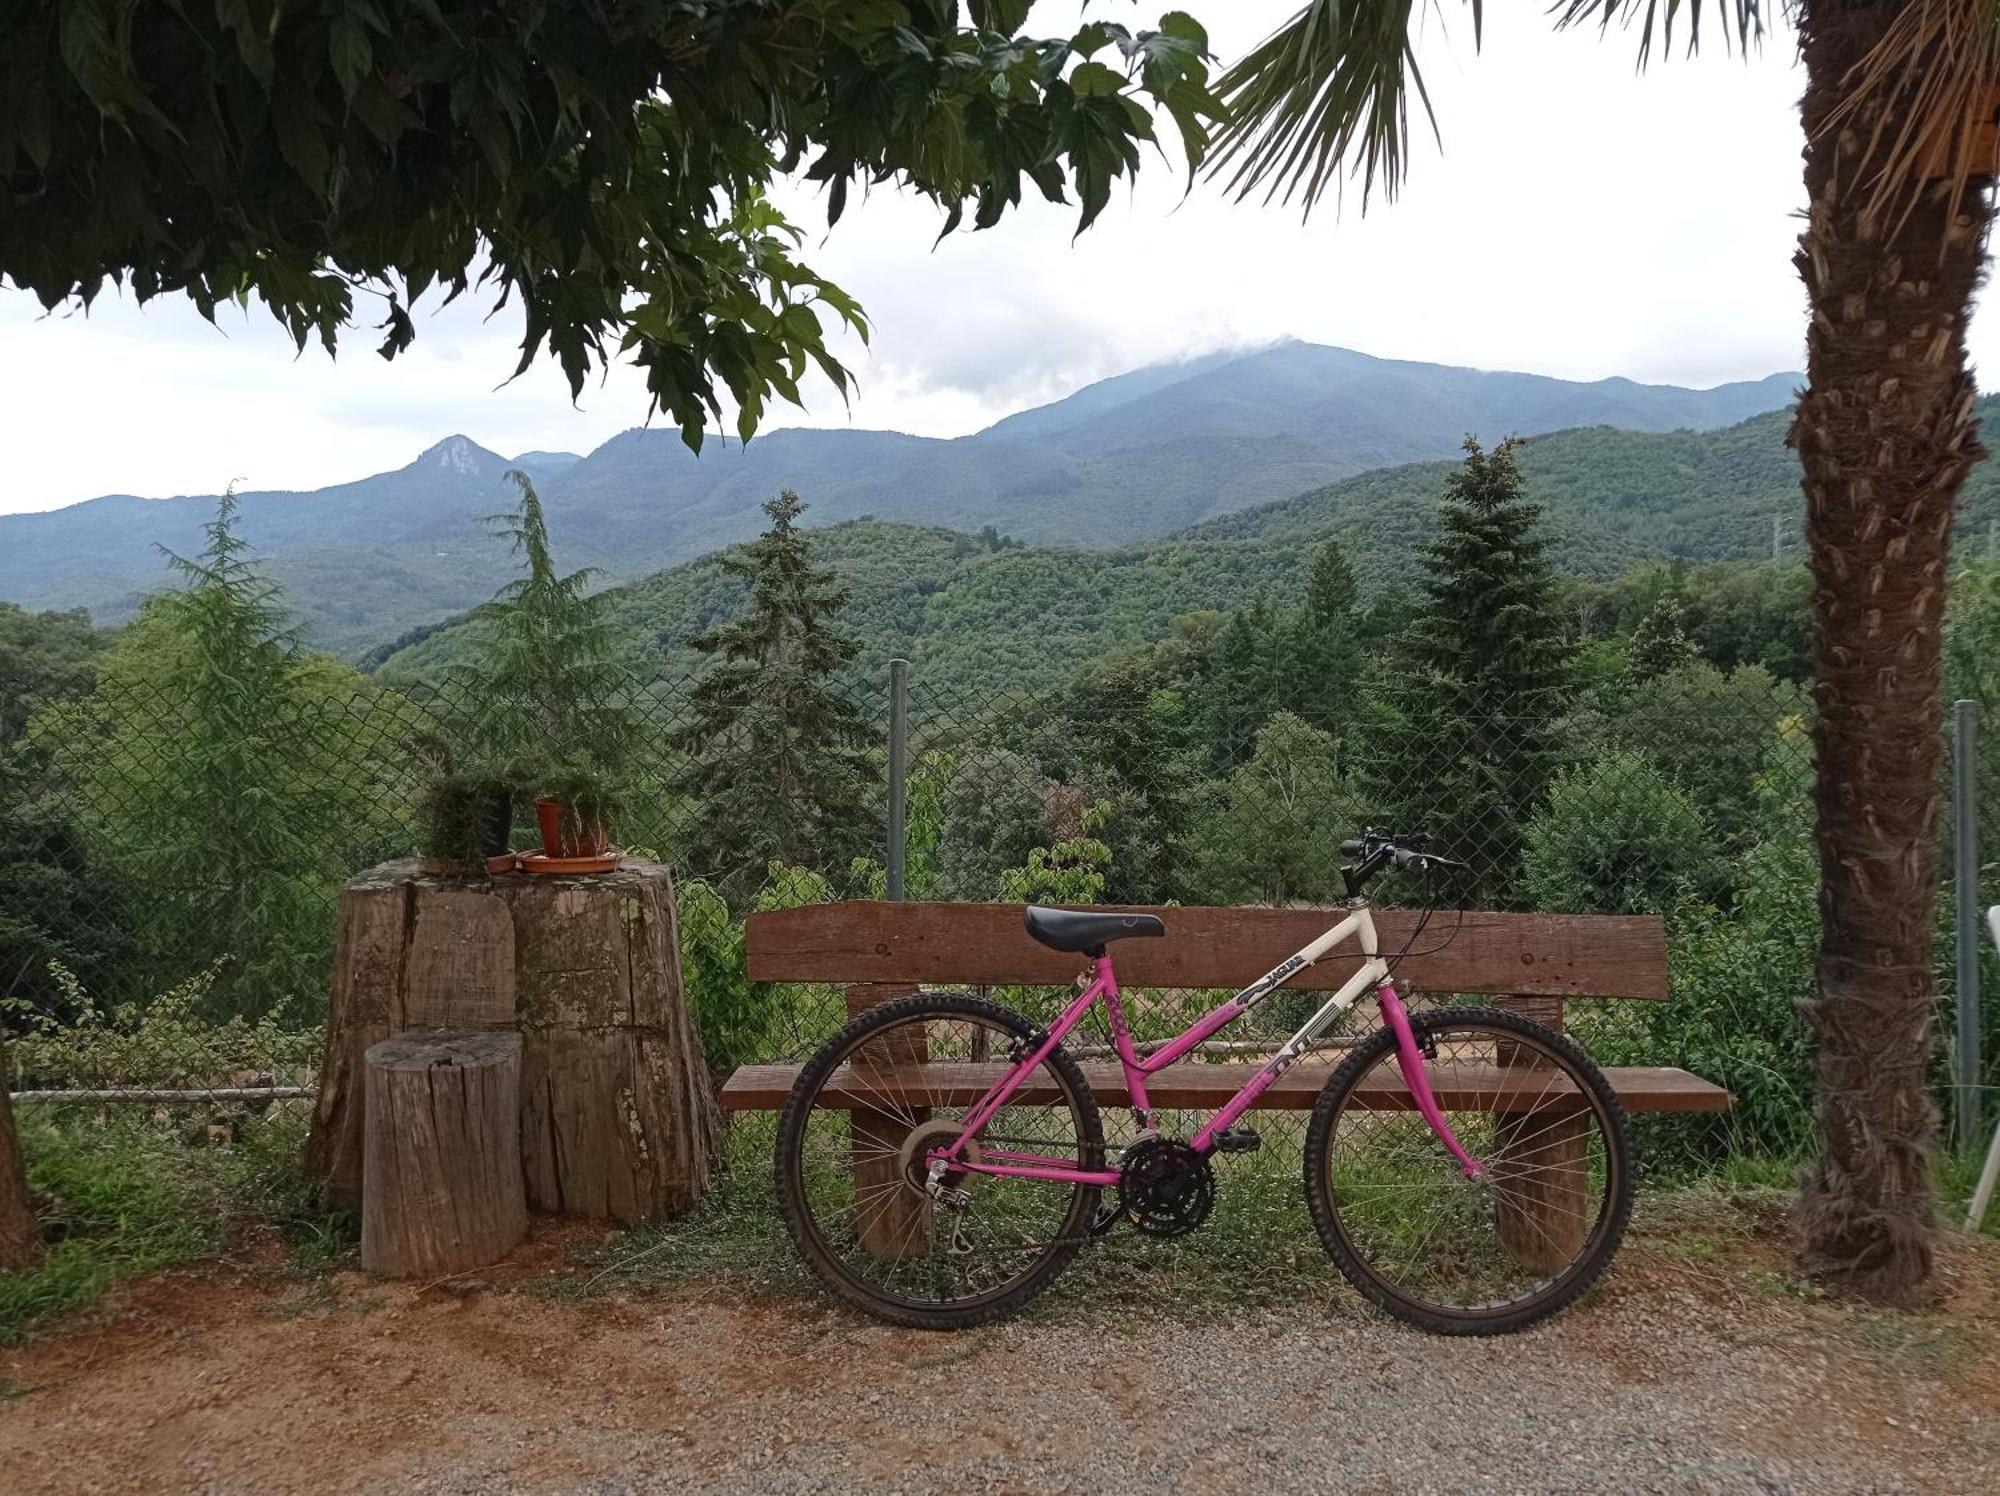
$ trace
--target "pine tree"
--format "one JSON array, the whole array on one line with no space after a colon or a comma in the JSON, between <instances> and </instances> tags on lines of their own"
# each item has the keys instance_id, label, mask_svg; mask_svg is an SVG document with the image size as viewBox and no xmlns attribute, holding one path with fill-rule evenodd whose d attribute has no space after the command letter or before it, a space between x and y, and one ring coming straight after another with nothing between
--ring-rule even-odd
<instances>
[{"instance_id":1,"label":"pine tree","mask_svg":"<svg viewBox=\"0 0 2000 1496\"><path fill-rule=\"evenodd\" d=\"M391 764L384 764L354 707L376 689L340 661L298 647L274 586L261 575L236 527L236 499L225 494L198 556L169 558L187 585L149 599L102 660L89 698L48 708L29 729L28 739L75 788L77 819L94 861L120 888L134 962L113 984L121 996L151 996L216 955L228 958L212 997L217 1011L273 1012L289 1003L308 1014L323 994L333 891L355 866L387 854L398 842ZM377 772L355 772L356 763L381 765Z\"/></svg>"},{"instance_id":2,"label":"pine tree","mask_svg":"<svg viewBox=\"0 0 2000 1496\"><path fill-rule=\"evenodd\" d=\"M1464 463L1449 476L1438 514L1440 534L1424 548L1427 600L1405 635L1406 670L1402 714L1406 730L1393 772L1406 788L1390 796L1402 818L1435 835L1439 848L1474 862L1483 899L1499 900L1516 879L1522 831L1546 791L1555 766L1555 725L1570 661L1541 525L1542 509L1525 498L1512 438L1488 452L1468 438Z\"/></svg>"},{"instance_id":3,"label":"pine tree","mask_svg":"<svg viewBox=\"0 0 2000 1496\"><path fill-rule=\"evenodd\" d=\"M1322 627L1352 629L1353 615L1358 599L1358 589L1352 569L1337 538L1329 536L1316 553L1307 579L1306 604L1309 615Z\"/></svg>"},{"instance_id":4,"label":"pine tree","mask_svg":"<svg viewBox=\"0 0 2000 1496\"><path fill-rule=\"evenodd\" d=\"M788 489L763 506L772 523L759 539L721 564L749 585L749 607L742 618L719 624L689 642L712 660L692 691L693 720L680 741L691 757L678 786L698 802L688 854L692 866L722 883L738 902L756 890L773 860L818 869L842 867L868 847L876 791L871 732L859 709L838 690L837 675L857 657L858 643L835 626L849 596L830 571L813 568L806 538L797 523L805 505Z\"/></svg>"},{"instance_id":5,"label":"pine tree","mask_svg":"<svg viewBox=\"0 0 2000 1496\"><path fill-rule=\"evenodd\" d=\"M1287 708L1308 724L1330 731L1345 732L1362 662L1357 616L1358 589L1354 573L1337 538L1329 537L1319 547L1308 575L1304 607L1296 619L1293 659L1287 674L1289 693Z\"/></svg>"},{"instance_id":6,"label":"pine tree","mask_svg":"<svg viewBox=\"0 0 2000 1496\"><path fill-rule=\"evenodd\" d=\"M614 794L628 769L641 729L622 696L627 676L616 660L614 636L600 595L588 589L597 572L587 568L563 575L556 566L542 503L528 475L514 469L507 475L521 493L516 509L491 519L499 533L510 541L525 570L482 610L490 626L475 688L473 746L513 772L530 767L551 784L591 779L601 793Z\"/></svg>"}]
</instances>

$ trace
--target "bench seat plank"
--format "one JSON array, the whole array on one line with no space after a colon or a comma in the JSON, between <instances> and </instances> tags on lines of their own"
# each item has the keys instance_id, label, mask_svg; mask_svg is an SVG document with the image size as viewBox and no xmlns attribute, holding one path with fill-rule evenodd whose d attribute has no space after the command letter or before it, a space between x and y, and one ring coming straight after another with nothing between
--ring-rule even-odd
<instances>
[{"instance_id":1,"label":"bench seat plank","mask_svg":"<svg viewBox=\"0 0 2000 1496\"><path fill-rule=\"evenodd\" d=\"M858 1075L845 1066L828 1094L833 1105L917 1099L951 1107L972 1105L999 1077L1004 1067L996 1063L936 1062L914 1066L869 1068ZM1604 1071L1625 1109L1635 1113L1701 1113L1727 1110L1731 1093L1684 1070L1666 1067L1615 1067ZM1545 1072L1470 1064L1441 1067L1432 1076L1441 1103L1446 1107L1509 1110L1500 1103L1512 1097L1532 1108L1561 1104L1548 1090L1551 1077ZM1184 1062L1170 1066L1147 1080L1148 1097L1157 1108L1214 1110L1224 1104L1261 1068L1256 1064ZM751 1065L735 1070L720 1093L725 1111L776 1110L782 1106L802 1067L795 1065ZM1258 1109L1310 1110L1331 1074L1331 1066L1306 1061L1287 1072L1259 1097ZM1121 1068L1114 1062L1092 1062L1082 1068L1100 1105L1125 1107L1130 1101ZM1377 1073L1365 1087L1358 1105L1389 1110L1408 1109L1412 1100L1398 1077ZM1024 1087L1023 1098L1043 1104L1055 1099L1052 1085Z\"/></svg>"},{"instance_id":2,"label":"bench seat plank","mask_svg":"<svg viewBox=\"0 0 2000 1496\"><path fill-rule=\"evenodd\" d=\"M1067 987L1084 967L1084 957L1048 950L1026 935L1023 904L851 901L751 913L746 920L747 972L752 981ZM1662 999L1669 993L1664 923L1658 916L1592 916L1452 911L1438 913L1396 976L1424 992ZM1123 940L1113 948L1121 986L1234 991L1256 979L1344 916L1337 910L1231 907L1146 908L1164 920L1166 937ZM1292 987L1337 989L1361 960L1351 944L1291 979ZM1418 917L1413 911L1375 910L1382 951L1393 954L1410 939Z\"/></svg>"}]
</instances>

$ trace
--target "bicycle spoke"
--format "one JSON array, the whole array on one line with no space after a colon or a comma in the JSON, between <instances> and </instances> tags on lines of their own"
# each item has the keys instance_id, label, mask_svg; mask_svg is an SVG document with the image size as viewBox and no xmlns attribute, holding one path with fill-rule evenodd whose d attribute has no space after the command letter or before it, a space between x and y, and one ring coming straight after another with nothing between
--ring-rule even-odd
<instances>
[{"instance_id":1,"label":"bicycle spoke","mask_svg":"<svg viewBox=\"0 0 2000 1496\"><path fill-rule=\"evenodd\" d=\"M929 1191L931 1153L958 1144L977 1098L990 1093L1020 1035L988 1006L942 999L937 1010L870 1027L828 1058L817 1090L794 1121L793 1185L808 1249L856 1301L923 1311L987 1302L1037 1272L1055 1251L1071 1252L1082 1239L1098 1191L1088 1186L961 1172L947 1173L937 1196ZM1101 1167L1102 1145L1086 1100L1045 1060L971 1138L966 1158L977 1163L987 1151L1027 1153L1075 1166Z\"/></svg>"},{"instance_id":2,"label":"bicycle spoke","mask_svg":"<svg viewBox=\"0 0 2000 1496\"><path fill-rule=\"evenodd\" d=\"M1465 1328L1567 1294L1587 1265L1600 1261L1616 1194L1627 1188L1621 1132L1567 1052L1532 1027L1457 1013L1424 1020L1425 1068L1434 1091L1452 1100L1444 1120L1482 1169L1472 1179L1414 1111L1380 1111L1347 1104L1354 1097L1403 1091L1394 1045L1386 1039L1358 1054L1337 1108L1316 1122L1312 1185L1323 1206L1321 1228L1337 1258L1379 1302L1432 1328ZM1462 1079L1498 1069L1501 1079L1469 1091Z\"/></svg>"}]
</instances>

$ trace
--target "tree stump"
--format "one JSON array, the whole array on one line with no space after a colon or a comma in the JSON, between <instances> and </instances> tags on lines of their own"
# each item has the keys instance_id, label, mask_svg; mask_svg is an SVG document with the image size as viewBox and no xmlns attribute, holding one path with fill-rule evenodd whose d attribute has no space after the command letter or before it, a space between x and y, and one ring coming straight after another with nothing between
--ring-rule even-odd
<instances>
[{"instance_id":1,"label":"tree stump","mask_svg":"<svg viewBox=\"0 0 2000 1496\"><path fill-rule=\"evenodd\" d=\"M1503 1245L1525 1268L1553 1273L1570 1263L1589 1232L1587 1147L1592 1119L1586 1108L1567 1115L1542 1107L1533 1111L1495 1113L1496 1154L1491 1163L1494 1181L1495 1231ZM1496 999L1495 1006L1513 1011L1561 1033L1564 1021L1562 998L1515 998ZM1499 1065L1540 1068L1539 1055L1516 1044L1502 1041L1495 1058Z\"/></svg>"},{"instance_id":2,"label":"tree stump","mask_svg":"<svg viewBox=\"0 0 2000 1496\"><path fill-rule=\"evenodd\" d=\"M364 1057L366 1110L361 1255L364 1270L396 1277L440 1277L488 1266L508 1254L526 1234L527 1212L521 1161L520 1105L521 1037L514 1033L405 1033L371 1046Z\"/></svg>"},{"instance_id":3,"label":"tree stump","mask_svg":"<svg viewBox=\"0 0 2000 1496\"><path fill-rule=\"evenodd\" d=\"M19 1271L34 1266L42 1257L39 1230L27 1184L24 1161L13 1116L10 1093L11 1075L4 1038L0 1038L0 1271Z\"/></svg>"},{"instance_id":4,"label":"tree stump","mask_svg":"<svg viewBox=\"0 0 2000 1496\"><path fill-rule=\"evenodd\" d=\"M359 875L343 888L332 974L326 1047L307 1162L337 1204L358 1204L362 1193L365 1103L361 1059L371 1044L410 1029L519 1031L522 1048L520 1095L521 1157L531 1209L633 1222L679 1213L697 1203L710 1176L722 1125L699 1042L683 997L671 878L660 864L629 858L614 872L586 877L524 875L460 878L424 874L414 860L387 863Z\"/></svg>"}]
</instances>

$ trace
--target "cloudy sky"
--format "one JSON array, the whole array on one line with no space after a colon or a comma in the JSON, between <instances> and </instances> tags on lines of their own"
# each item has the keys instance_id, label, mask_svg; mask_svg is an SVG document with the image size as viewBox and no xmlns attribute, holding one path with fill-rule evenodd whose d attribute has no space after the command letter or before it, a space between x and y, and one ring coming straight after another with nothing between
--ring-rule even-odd
<instances>
[{"instance_id":1,"label":"cloudy sky","mask_svg":"<svg viewBox=\"0 0 2000 1496\"><path fill-rule=\"evenodd\" d=\"M1537 7L1490 7L1483 53L1475 51L1461 7L1447 5L1428 22L1421 52L1444 143L1419 142L1409 183L1398 201L1315 213L1230 204L1210 185L1184 199L1176 172L1157 168L1074 244L1071 214L1038 204L983 234L961 234L933 249L938 217L928 206L883 193L861 204L828 236L817 198L795 191L787 204L814 232L810 259L863 300L875 323L873 348L847 350L862 383L850 410L825 388L778 424L852 424L952 436L1138 364L1290 336L1384 355L1588 379L1614 375L1700 386L1800 367L1803 302L1790 263L1798 202L1797 72L1784 34L1750 57L1672 58L1636 76L1630 35L1551 34ZM646 417L641 384L618 373L575 404L547 367L502 388L517 337L513 315L465 305L427 320L411 353L384 365L364 332L338 361L294 351L262 311L211 328L182 305L101 302L90 316L43 316L22 292L0 289L0 408L9 477L0 510L46 508L106 492L212 492L234 477L253 487L309 488L399 466L436 439L459 431L504 454L534 448L585 451ZM1194 1L1224 58L1252 44L1294 7L1295 0ZM2000 325L1989 315L1974 326L1975 353L2000 351ZM1065 6L1045 3L1043 25L1060 26Z\"/></svg>"}]
</instances>

